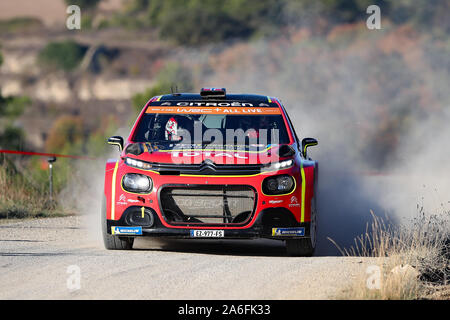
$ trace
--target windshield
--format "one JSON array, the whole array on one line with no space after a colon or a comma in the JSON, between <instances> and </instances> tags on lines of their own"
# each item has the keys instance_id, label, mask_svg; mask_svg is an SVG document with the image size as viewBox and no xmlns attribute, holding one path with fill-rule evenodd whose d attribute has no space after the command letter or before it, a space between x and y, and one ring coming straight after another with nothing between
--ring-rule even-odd
<instances>
[{"instance_id":1,"label":"windshield","mask_svg":"<svg viewBox=\"0 0 450 320\"><path fill-rule=\"evenodd\" d=\"M223 148L232 147L251 147L264 148L269 145L280 144L289 144L289 139L282 115L281 114L269 115L227 114L197 114L145 113L140 121L133 137L133 141L138 142L151 142L157 144L164 144L173 147L179 145L212 146L219 146Z\"/></svg>"}]
</instances>

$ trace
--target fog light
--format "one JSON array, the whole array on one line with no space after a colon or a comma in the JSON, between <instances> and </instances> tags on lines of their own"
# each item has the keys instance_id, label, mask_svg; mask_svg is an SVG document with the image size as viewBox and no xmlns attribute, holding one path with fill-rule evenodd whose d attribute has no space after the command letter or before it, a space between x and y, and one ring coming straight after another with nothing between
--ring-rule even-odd
<instances>
[{"instance_id":1,"label":"fog light","mask_svg":"<svg viewBox=\"0 0 450 320\"><path fill-rule=\"evenodd\" d=\"M136 207L126 215L126 220L127 224L131 226L135 226L152 227L154 223L154 218L152 213L149 209L145 208L144 209L144 215L142 215L142 208L138 208Z\"/></svg>"}]
</instances>

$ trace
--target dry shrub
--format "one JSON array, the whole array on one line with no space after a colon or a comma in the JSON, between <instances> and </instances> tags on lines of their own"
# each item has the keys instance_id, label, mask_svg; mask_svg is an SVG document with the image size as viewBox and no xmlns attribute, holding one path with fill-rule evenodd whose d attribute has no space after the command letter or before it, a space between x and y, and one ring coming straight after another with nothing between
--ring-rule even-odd
<instances>
[{"instance_id":1,"label":"dry shrub","mask_svg":"<svg viewBox=\"0 0 450 320\"><path fill-rule=\"evenodd\" d=\"M56 216L60 216L64 214L56 204L52 202L49 202L47 192L32 183L19 173L11 171L4 163L0 167L0 219L21 218L39 217Z\"/></svg>"},{"instance_id":2,"label":"dry shrub","mask_svg":"<svg viewBox=\"0 0 450 320\"><path fill-rule=\"evenodd\" d=\"M436 292L445 291L449 289L450 268L449 263L449 221L448 214L428 216L420 209L419 216L414 219L410 225L395 225L385 221L371 212L373 221L370 227L368 226L365 233L355 239L352 247L342 249L331 239L343 255L348 256L377 257L375 270L379 270L379 287L370 286L371 272L368 268L367 273L358 278L350 287L345 289L340 297L344 299L382 299L395 300L433 298L437 298Z\"/></svg>"}]
</instances>

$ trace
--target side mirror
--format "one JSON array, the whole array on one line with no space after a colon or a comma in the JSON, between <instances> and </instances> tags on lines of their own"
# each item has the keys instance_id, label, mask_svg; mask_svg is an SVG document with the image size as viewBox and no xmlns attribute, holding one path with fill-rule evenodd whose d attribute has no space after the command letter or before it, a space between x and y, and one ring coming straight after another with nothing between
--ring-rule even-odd
<instances>
[{"instance_id":1,"label":"side mirror","mask_svg":"<svg viewBox=\"0 0 450 320\"><path fill-rule=\"evenodd\" d=\"M120 136L113 136L108 139L108 144L115 145L117 145L119 147L119 151L121 151L123 150L124 142L123 138Z\"/></svg>"},{"instance_id":2,"label":"side mirror","mask_svg":"<svg viewBox=\"0 0 450 320\"><path fill-rule=\"evenodd\" d=\"M316 139L312 138L304 138L302 141L302 152L304 157L307 158L307 148L313 146L317 145L318 143L318 141Z\"/></svg>"}]
</instances>

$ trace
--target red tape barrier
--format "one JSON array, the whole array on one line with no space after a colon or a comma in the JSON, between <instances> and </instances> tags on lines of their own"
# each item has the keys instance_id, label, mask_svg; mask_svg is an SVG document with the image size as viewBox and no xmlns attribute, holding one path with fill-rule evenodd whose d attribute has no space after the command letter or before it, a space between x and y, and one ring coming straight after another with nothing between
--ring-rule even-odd
<instances>
[{"instance_id":1,"label":"red tape barrier","mask_svg":"<svg viewBox=\"0 0 450 320\"><path fill-rule=\"evenodd\" d=\"M0 149L0 153L15 154L27 155L42 156L53 157L68 158L77 159L90 160L94 160L98 158L83 156L66 155L49 153L31 152L20 151L10 150L4 150Z\"/></svg>"}]
</instances>

